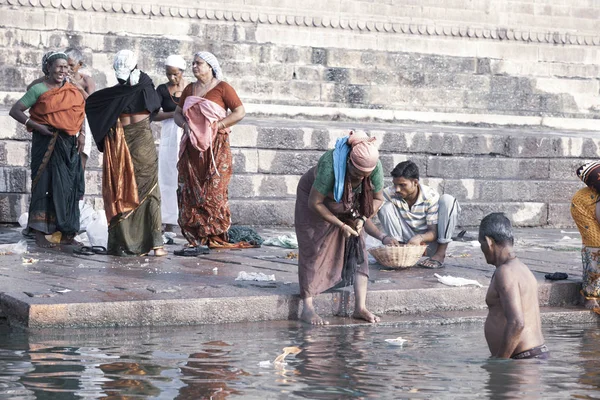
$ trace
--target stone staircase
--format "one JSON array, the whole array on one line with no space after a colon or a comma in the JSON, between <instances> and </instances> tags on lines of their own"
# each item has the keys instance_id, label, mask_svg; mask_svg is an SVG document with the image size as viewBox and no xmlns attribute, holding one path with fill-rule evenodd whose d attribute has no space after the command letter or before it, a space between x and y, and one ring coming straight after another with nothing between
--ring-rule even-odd
<instances>
[{"instance_id":1,"label":"stone staircase","mask_svg":"<svg viewBox=\"0 0 600 400\"><path fill-rule=\"evenodd\" d=\"M234 173L229 190L234 223L256 225L293 225L296 186L301 175L316 163L323 151L333 147L336 139L347 134L349 130L362 130L379 139L381 160L387 175L400 160L412 159L419 166L424 182L444 193L452 194L461 202L463 212L459 223L464 226L476 226L482 217L491 212L503 211L510 215L516 226L545 226L564 227L573 226L569 210L570 198L583 185L575 176L575 169L587 160L596 159L599 141L595 132L574 132L535 128L510 128L351 122L314 121L295 119L259 119L248 117L232 130L231 140L234 163ZM27 208L31 177L29 171L30 145L27 133L7 115L7 110L0 111L0 221L14 223ZM94 148L86 173L86 199L97 208L102 208L101 193L101 155ZM158 141L160 124L155 122L153 128ZM388 175L385 182L391 183Z\"/></svg>"}]
</instances>

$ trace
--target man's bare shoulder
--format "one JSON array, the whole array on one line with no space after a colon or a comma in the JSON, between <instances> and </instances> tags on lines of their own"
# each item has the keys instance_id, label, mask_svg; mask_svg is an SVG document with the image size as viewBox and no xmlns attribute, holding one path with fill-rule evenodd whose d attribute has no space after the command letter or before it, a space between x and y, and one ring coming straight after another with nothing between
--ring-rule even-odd
<instances>
[{"instance_id":1,"label":"man's bare shoulder","mask_svg":"<svg viewBox=\"0 0 600 400\"><path fill-rule=\"evenodd\" d=\"M507 285L519 284L520 287L528 283L537 282L533 274L527 266L517 258L496 268L495 279L498 285L506 286Z\"/></svg>"}]
</instances>

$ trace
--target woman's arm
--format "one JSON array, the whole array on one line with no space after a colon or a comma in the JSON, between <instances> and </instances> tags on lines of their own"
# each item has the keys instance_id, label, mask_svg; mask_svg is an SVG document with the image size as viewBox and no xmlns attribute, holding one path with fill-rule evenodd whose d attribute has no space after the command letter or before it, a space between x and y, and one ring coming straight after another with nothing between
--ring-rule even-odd
<instances>
[{"instance_id":1,"label":"woman's arm","mask_svg":"<svg viewBox=\"0 0 600 400\"><path fill-rule=\"evenodd\" d=\"M48 135L52 136L53 134L48 128L47 126L39 124L31 120L24 112L28 108L19 101L17 101L12 107L9 113L10 116L18 122L33 130L40 132L41 134Z\"/></svg>"},{"instance_id":2,"label":"woman's arm","mask_svg":"<svg viewBox=\"0 0 600 400\"><path fill-rule=\"evenodd\" d=\"M329 223L342 229L343 233L345 237L354 236L358 236L357 232L334 215L324 204L325 196L320 193L313 187L310 192L308 203L309 208L314 212L318 214L322 219Z\"/></svg>"},{"instance_id":3,"label":"woman's arm","mask_svg":"<svg viewBox=\"0 0 600 400\"><path fill-rule=\"evenodd\" d=\"M187 125L187 121L183 115L182 110L180 106L177 106L174 112L174 113L173 117L175 122L178 126L183 128L185 126L183 125Z\"/></svg>"},{"instance_id":4,"label":"woman's arm","mask_svg":"<svg viewBox=\"0 0 600 400\"><path fill-rule=\"evenodd\" d=\"M236 124L240 121L245 117L245 109L243 105L240 105L233 110L228 116L221 120L217 124L219 129L225 129L232 126Z\"/></svg>"},{"instance_id":5,"label":"woman's arm","mask_svg":"<svg viewBox=\"0 0 600 400\"><path fill-rule=\"evenodd\" d=\"M174 118L175 112L176 111L169 112L159 111L157 115L154 117L153 121L158 122L158 121L162 121L167 119Z\"/></svg>"},{"instance_id":6,"label":"woman's arm","mask_svg":"<svg viewBox=\"0 0 600 400\"><path fill-rule=\"evenodd\" d=\"M377 213L383 204L384 200L383 194L383 190L380 191L373 194L373 213L371 216L367 216L365 217L370 218L377 214Z\"/></svg>"}]
</instances>

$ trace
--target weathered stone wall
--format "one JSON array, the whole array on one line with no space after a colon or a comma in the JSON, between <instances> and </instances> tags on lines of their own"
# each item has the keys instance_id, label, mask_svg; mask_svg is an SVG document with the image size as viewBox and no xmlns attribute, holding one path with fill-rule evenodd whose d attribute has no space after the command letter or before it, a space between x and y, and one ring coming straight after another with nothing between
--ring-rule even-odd
<instances>
[{"instance_id":1,"label":"weathered stone wall","mask_svg":"<svg viewBox=\"0 0 600 400\"><path fill-rule=\"evenodd\" d=\"M261 225L293 225L296 188L301 175L316 162L325 149L332 148L337 138L347 134L349 129L362 130L378 138L382 163L387 176L386 181L390 183L389 173L398 162L410 159L417 163L424 181L442 193L449 193L460 201L463 211L460 222L464 226L476 226L484 215L500 210L509 214L516 226L573 226L568 205L574 192L584 185L575 176L575 169L588 160L597 158L600 142L595 133L545 132L538 129L511 129L319 122L279 120L272 119L260 120L249 118L233 129L231 138L234 166L234 174L229 189L233 223ZM0 115L0 125L5 133L12 128L12 137L0 141L0 173L0 218L4 221L14 221L27 209L30 184L28 134L9 117ZM94 150L86 174L86 199L101 209L101 162L98 151ZM157 134L160 124L152 124Z\"/></svg>"},{"instance_id":2,"label":"weathered stone wall","mask_svg":"<svg viewBox=\"0 0 600 400\"><path fill-rule=\"evenodd\" d=\"M189 0L157 4L142 1L50 0L0 0L0 104L8 106L21 96L27 83L40 75L39 61L45 51L75 46L84 49L87 71L101 88L116 83L111 67L113 54L124 47L138 52L140 66L158 83L164 82L163 63L168 54L180 53L190 61L195 50L210 50L220 59L227 79L237 90L250 113L248 121L234 130L235 175L230 188L234 222L262 224L292 224L296 182L322 151L349 128L364 129L383 138L381 149L386 172L397 162L408 157L418 162L428 183L458 197L463 204L463 225L476 225L483 214L497 210L507 211L519 226L572 225L568 210L569 197L581 185L573 176L574 167L589 158L598 158L597 141L581 134L512 130L502 133L467 128L451 129L397 127L391 124L374 128L362 125L331 123L316 128L308 122L300 125L269 120L250 120L252 116L288 117L305 116L320 119L482 123L489 124L594 129L599 113L599 68L600 28L597 23L600 3L588 0L570 6L562 0L529 1L453 0L375 0L309 1L228 0L200 3ZM0 221L14 221L27 207L29 187L29 135L8 116L6 108L0 110ZM95 150L86 173L88 199L100 207L101 159Z\"/></svg>"},{"instance_id":3,"label":"weathered stone wall","mask_svg":"<svg viewBox=\"0 0 600 400\"><path fill-rule=\"evenodd\" d=\"M113 2L70 0L0 0L0 50L0 96L7 104L22 92L24 85L39 74L39 62L43 51L77 45L85 49L89 70L101 87L116 82L109 67L112 56L120 48L130 48L140 53L140 66L161 82L164 58L171 53L181 53L189 59L199 49L211 49L222 61L226 76L246 102L282 105L344 107L452 113L551 116L586 118L598 116L598 50L600 31L597 21L600 3L585 0L572 7L559 0L533 1L448 0L436 1L386 0L329 2L255 1L192 2L188 1L154 4L139 1Z\"/></svg>"}]
</instances>

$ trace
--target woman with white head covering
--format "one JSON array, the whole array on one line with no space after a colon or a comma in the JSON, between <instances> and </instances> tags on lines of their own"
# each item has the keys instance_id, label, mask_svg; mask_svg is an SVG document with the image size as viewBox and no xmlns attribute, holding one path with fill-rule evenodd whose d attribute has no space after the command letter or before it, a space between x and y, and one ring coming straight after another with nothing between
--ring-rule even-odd
<instances>
[{"instance_id":1,"label":"woman with white head covering","mask_svg":"<svg viewBox=\"0 0 600 400\"><path fill-rule=\"evenodd\" d=\"M179 145L184 130L176 125L173 118L181 95L186 85L183 73L186 68L186 61L179 55L170 55L167 59L165 65L165 72L169 83L159 85L156 90L161 100L161 109L153 121L162 121L161 135L159 149L159 184L161 192L161 201L162 221L165 225L165 232L172 232L178 218L177 193L177 165L179 150Z\"/></svg>"},{"instance_id":2,"label":"woman with white head covering","mask_svg":"<svg viewBox=\"0 0 600 400\"><path fill-rule=\"evenodd\" d=\"M128 50L121 50L115 57L113 66L118 82L115 86L98 91L89 96L86 103L86 112L94 139L99 150L104 153L103 160L103 177L102 192L106 215L109 223L108 254L126 256L147 254L154 249L154 256L163 256L167 254L163 247L160 192L158 184L158 158L150 125L151 117L157 113L161 106L159 97L149 76L138 69L136 55Z\"/></svg>"},{"instance_id":3,"label":"woman with white head covering","mask_svg":"<svg viewBox=\"0 0 600 400\"><path fill-rule=\"evenodd\" d=\"M209 247L246 247L248 243L229 244L227 233L231 223L231 215L228 202L228 186L232 173L232 158L229 142L229 128L239 122L245 115L244 107L237 94L231 86L222 80L222 72L218 61L214 55L208 52L199 52L194 55L192 70L197 81L188 85L182 93L174 118L177 125L184 129L178 165L178 193L179 216L178 221L183 235L189 241L189 246L175 253L176 255L193 256L207 252Z\"/></svg>"}]
</instances>

